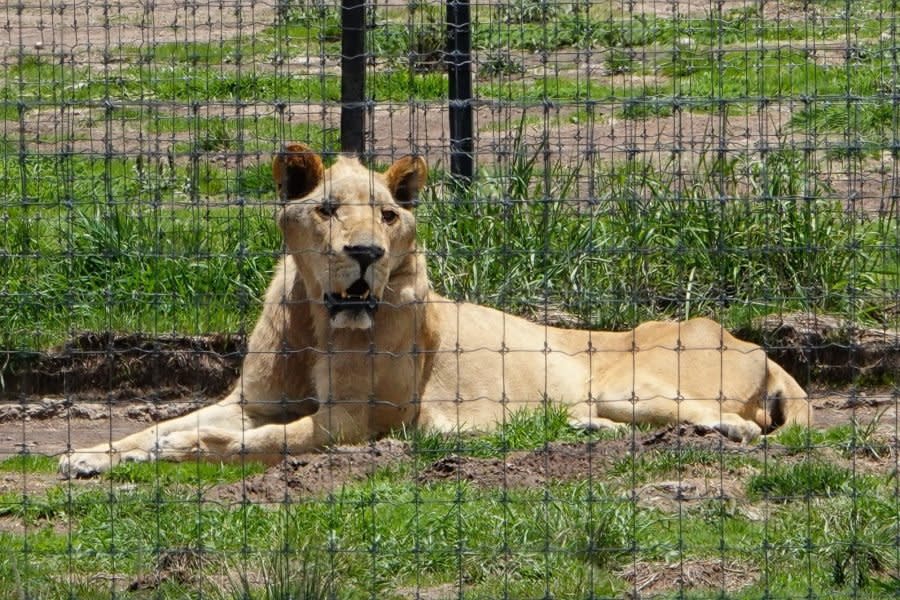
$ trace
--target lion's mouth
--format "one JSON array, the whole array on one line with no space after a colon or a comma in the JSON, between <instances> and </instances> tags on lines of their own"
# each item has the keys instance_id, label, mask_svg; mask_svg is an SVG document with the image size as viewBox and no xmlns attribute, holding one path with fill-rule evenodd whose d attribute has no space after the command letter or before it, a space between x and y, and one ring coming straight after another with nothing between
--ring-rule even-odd
<instances>
[{"instance_id":1,"label":"lion's mouth","mask_svg":"<svg viewBox=\"0 0 900 600\"><path fill-rule=\"evenodd\" d=\"M344 291L339 293L333 292L324 294L324 303L328 310L329 314L332 318L342 311L360 311L364 310L369 314L374 313L378 306L378 298L372 293L368 284L364 279L358 279Z\"/></svg>"}]
</instances>

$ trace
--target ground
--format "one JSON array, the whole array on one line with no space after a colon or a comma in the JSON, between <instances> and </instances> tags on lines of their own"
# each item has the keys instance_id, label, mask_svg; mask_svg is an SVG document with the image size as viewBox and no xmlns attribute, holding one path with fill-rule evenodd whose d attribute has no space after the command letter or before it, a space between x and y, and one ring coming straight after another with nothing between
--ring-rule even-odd
<instances>
[{"instance_id":1,"label":"ground","mask_svg":"<svg viewBox=\"0 0 900 600\"><path fill-rule=\"evenodd\" d=\"M287 457L281 464L232 482L195 484L184 501L234 511L249 505L271 509L329 504L355 486L364 488L389 471L392 486L412 485L423 490L443 484L477 488L486 494L558 489L558 485L582 482L619 485L638 509L677 520L693 518L714 506L750 523L763 523L773 518L775 507L751 496L747 482L762 472L760 465L799 465L814 455L838 468L887 481L897 469L896 404L888 392L873 390L864 394L815 389L811 397L818 429L825 430L853 423L861 429L874 422L875 434L867 438L867 446L846 454L826 447L805 450L781 444L777 438L750 445L737 444L712 431L686 425L635 431L607 440L550 442L534 450L514 450L499 456L483 457L447 452L416 451L413 442L393 437L364 445L335 447L325 451ZM69 445L80 446L136 431L153 419L190 410L196 402L170 405L163 411L147 403L120 402L113 405L80 402L67 410L63 401L48 398L25 407L0 406L0 456L22 452L56 455ZM680 558L656 560L637 555L614 566L612 573L631 588L631 598L655 598L686 590L721 590L734 594L760 581L764 568L746 556L708 558L688 545ZM218 570L205 553L177 546L158 551L154 564L135 573L108 574L117 588L134 592L163 589L172 582L188 590L203 584L206 572ZM63 488L76 498L92 489L108 491L127 505L129 492L142 485L103 478L65 482L52 472L0 472L0 498L29 498L34 502ZM399 587L391 598L455 598L468 582ZM0 535L33 536L42 523L3 514L0 518ZM57 536L71 535L73 523L65 517L44 521ZM267 580L256 570L251 576L257 586ZM676 462L659 467L660 456Z\"/></svg>"},{"instance_id":2,"label":"ground","mask_svg":"<svg viewBox=\"0 0 900 600\"><path fill-rule=\"evenodd\" d=\"M651 432L639 432L632 438L586 444L570 443L551 443L543 450L512 453L504 459L447 456L422 467L416 476L420 481L459 479L490 487L515 486L540 486L549 481L567 481L587 479L602 472L602 464L629 456L638 456L645 449L672 448L689 445L727 452L759 456L779 454L778 450L759 445L744 446L730 441L713 432L680 425ZM0 406L0 457L7 457L23 452L57 456L68 447L83 447L136 432L162 416L169 417L190 411L199 406L196 400L185 401L161 408L148 403L117 403L112 407L99 402L78 403L68 416L62 399L47 399L30 404L23 412L11 405ZM377 469L413 459L408 444L391 438L366 445L345 447L289 457L284 463L244 482L217 490L214 494L221 500L274 502L327 493L346 482L363 479ZM889 441L896 437L897 404L887 391L873 390L863 394L840 393L833 390L819 390L812 393L812 404L817 428L824 429L853 422L865 425L876 421L879 438ZM57 476L30 476L23 491L23 481L15 475L7 475L0 484L0 491L34 492L56 482ZM861 458L855 463L857 468L887 475L896 465L895 451L882 456ZM705 497L711 491L693 481L685 481L670 489L662 483L658 491L668 499L687 493ZM733 488L742 477L741 473L723 473L721 489Z\"/></svg>"}]
</instances>

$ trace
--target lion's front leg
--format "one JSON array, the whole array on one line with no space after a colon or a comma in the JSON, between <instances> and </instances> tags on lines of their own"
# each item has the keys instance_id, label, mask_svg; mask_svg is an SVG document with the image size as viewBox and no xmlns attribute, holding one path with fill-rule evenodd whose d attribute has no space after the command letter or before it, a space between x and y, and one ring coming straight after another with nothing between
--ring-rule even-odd
<instances>
[{"instance_id":1,"label":"lion's front leg","mask_svg":"<svg viewBox=\"0 0 900 600\"><path fill-rule=\"evenodd\" d=\"M243 408L235 399L234 394L219 403L199 410L175 419L159 423L114 442L108 442L84 449L79 449L66 453L60 458L59 471L64 477L89 477L108 471L122 462L141 462L151 460L160 456L161 442L171 436L174 443L177 434L197 438L197 431L206 428L214 428L221 431L239 432L243 429L245 420ZM174 458L175 452L161 453L168 458ZM189 456L197 456L195 452Z\"/></svg>"},{"instance_id":2,"label":"lion's front leg","mask_svg":"<svg viewBox=\"0 0 900 600\"><path fill-rule=\"evenodd\" d=\"M58 467L59 473L65 477L90 477L108 471L122 462L138 462L150 460L149 450L138 447L125 449L117 442L100 444L89 448L80 449L61 455Z\"/></svg>"},{"instance_id":3,"label":"lion's front leg","mask_svg":"<svg viewBox=\"0 0 900 600\"><path fill-rule=\"evenodd\" d=\"M160 436L150 451L150 458L178 462L200 459L209 459L224 462L231 462L239 457L240 441L243 435L242 430L225 429L212 425L208 425L186 430L176 430Z\"/></svg>"},{"instance_id":4,"label":"lion's front leg","mask_svg":"<svg viewBox=\"0 0 900 600\"><path fill-rule=\"evenodd\" d=\"M240 456L269 464L274 464L284 459L286 455L299 454L324 448L330 445L341 443L353 444L368 440L370 433L368 423L368 411L359 405L350 407L323 405L317 413L286 424L270 424L245 431L242 439L235 442L227 452L230 457Z\"/></svg>"}]
</instances>

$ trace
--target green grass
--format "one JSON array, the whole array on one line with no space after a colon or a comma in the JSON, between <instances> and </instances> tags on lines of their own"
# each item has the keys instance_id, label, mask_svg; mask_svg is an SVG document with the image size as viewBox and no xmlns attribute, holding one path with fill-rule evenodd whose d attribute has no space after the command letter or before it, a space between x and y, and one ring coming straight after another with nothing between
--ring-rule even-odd
<instances>
[{"instance_id":1,"label":"green grass","mask_svg":"<svg viewBox=\"0 0 900 600\"><path fill-rule=\"evenodd\" d=\"M817 307L826 312L863 314L878 311L878 295L868 304L864 293L852 307L845 291L851 280L860 289L875 289L897 266L881 249L886 241L895 239L889 220L846 213L811 174L812 165L802 153L784 150L773 152L762 159L748 156L701 164L692 183L675 182L667 170L636 162L606 163L593 173L600 196L585 203L562 203L573 183L565 170L542 172L528 155L518 156L506 175L493 181L488 175L470 198L451 204L432 196L420 209L420 232L429 252L433 279L452 297L487 303L520 312L539 311L546 300L594 326L616 328L659 315L683 317L713 313L732 325L748 322L759 313ZM673 198L672 191L676 184L683 190Z\"/></svg>"},{"instance_id":2,"label":"green grass","mask_svg":"<svg viewBox=\"0 0 900 600\"><path fill-rule=\"evenodd\" d=\"M189 578L169 581L153 591L153 598L179 598L193 589L215 598L283 600L304 589L315 597L332 588L342 598L361 598L376 594L391 598L401 589L436 587L463 580L474 598L495 597L499 588L518 598L549 592L555 597L617 596L629 589L621 569L636 562L676 563L681 560L741 560L765 571L766 577L728 595L735 598L756 598L765 590L776 597L795 597L810 591L817 595L875 598L896 587L896 558L893 542L897 520L892 483L822 462L815 447L809 460L792 464L759 461L687 448L646 450L630 465L634 473L619 473L598 460L592 482L549 483L534 489L494 489L463 481L418 483L404 470L383 471L364 481L339 485L328 494L304 495L296 503L253 504L212 502L204 496L213 485L236 480L259 469L192 464L126 465L89 486L64 483L27 497L13 493L0 497L0 514L28 525L25 531L0 530L6 552L0 555L0 592L13 593L27 588L33 597L50 597L73 576L88 579L114 571L127 582L184 558ZM733 466L757 472L745 481L748 497L738 509L730 499L712 497L674 512L635 503L645 497L633 495L636 481L669 481L683 469L715 469L739 459ZM552 415L537 412L516 417L502 433L484 436L474 445L496 446L498 436L526 447L540 440L566 441L569 434ZM4 462L39 476L43 464ZM77 598L107 597L78 587ZM715 596L716 590L690 590L691 597ZM829 439L845 435L829 430L819 433ZM123 598L143 598L140 592L123 592ZM753 516L768 507L765 521Z\"/></svg>"},{"instance_id":3,"label":"green grass","mask_svg":"<svg viewBox=\"0 0 900 600\"><path fill-rule=\"evenodd\" d=\"M782 464L778 463L771 465L762 473L751 477L748 483L748 492L754 497L780 502L821 496L832 497L843 495L848 491L845 486L851 481L852 473L845 468L814 460L806 460L795 464Z\"/></svg>"},{"instance_id":4,"label":"green grass","mask_svg":"<svg viewBox=\"0 0 900 600\"><path fill-rule=\"evenodd\" d=\"M793 426L780 430L775 438L776 442L795 454L801 454L817 448L832 448L838 451L844 458L861 457L879 460L891 452L890 445L883 437L878 435L877 428L884 413L883 412L865 424L852 417L850 423L833 427L825 431L819 431L797 426Z\"/></svg>"},{"instance_id":5,"label":"green grass","mask_svg":"<svg viewBox=\"0 0 900 600\"><path fill-rule=\"evenodd\" d=\"M439 171L418 212L420 237L429 255L430 273L439 290L454 298L475 301L526 314L541 314L548 303L595 327L621 328L648 318L716 315L731 327L745 326L757 315L780 310L816 310L876 320L889 297L879 293L898 272L890 249L898 242L892 218L846 212L816 176L816 163L799 151L775 150L762 156L738 155L726 160L704 159L686 182L664 167L634 161L605 163L591 173L596 196L580 200L578 170L560 163L545 171L536 154L516 149L506 171L482 173L469 195L450 202ZM0 317L6 348L45 348L78 329L176 331L189 334L250 328L281 244L276 227L268 153L234 171L178 158L141 159L34 155L0 161L0 270L5 282ZM235 139L227 123L221 139ZM221 193L222 201L200 200Z\"/></svg>"},{"instance_id":6,"label":"green grass","mask_svg":"<svg viewBox=\"0 0 900 600\"><path fill-rule=\"evenodd\" d=\"M699 468L707 472L722 470L733 472L745 467L757 468L760 462L754 458L743 457L736 455L729 455L707 448L699 448L686 444L682 447L674 448L662 448L657 451L636 456L631 456L617 460L611 465L609 473L626 481L637 483L649 481L655 478L666 477L678 478L684 476L686 469Z\"/></svg>"},{"instance_id":7,"label":"green grass","mask_svg":"<svg viewBox=\"0 0 900 600\"><path fill-rule=\"evenodd\" d=\"M4 459L0 454L0 473L55 473L57 470L57 460L52 457L37 454L18 454Z\"/></svg>"},{"instance_id":8,"label":"green grass","mask_svg":"<svg viewBox=\"0 0 900 600\"><path fill-rule=\"evenodd\" d=\"M552 404L541 410L522 409L514 412L492 432L479 434L455 433L414 430L410 432L403 432L402 437L410 442L414 454L428 463L450 454L478 457L502 457L511 452L534 450L544 447L549 441L566 442L580 442L615 439L626 435L626 430L612 430L589 432L570 427L568 410L563 406Z\"/></svg>"},{"instance_id":9,"label":"green grass","mask_svg":"<svg viewBox=\"0 0 900 600\"><path fill-rule=\"evenodd\" d=\"M259 292L267 284L279 244L271 206L194 207L166 213L148 203L145 208L98 205L68 209L22 210L17 218L7 221L2 232L8 257L0 263L0 269L7 283L0 312L5 347L25 348L34 343L46 348L76 330L177 331L196 333L248 329L257 312Z\"/></svg>"},{"instance_id":10,"label":"green grass","mask_svg":"<svg viewBox=\"0 0 900 600\"><path fill-rule=\"evenodd\" d=\"M521 73L512 57L564 49L611 49L611 70L674 78L661 89L682 98L681 102L694 110L718 110L727 105L744 112L755 108L761 98L770 101L819 97L827 105L809 107L795 117L796 124L840 119L840 102L833 110L828 103L833 95L881 95L893 79L888 45L872 42L888 32L889 20L879 16L878 7L854 5L848 17L863 19L854 65L819 66L799 46L779 47L778 42L798 40L839 40L846 34L839 11L818 26L798 18L773 24L752 6L719 14L675 18L637 14L629 18L554 10L551 18L516 18L515 27L499 26L496 15L486 14L473 25L473 41L485 76ZM42 102L85 104L109 99L113 104L154 100L170 101L318 102L339 100L339 78L334 74L306 75L277 71L293 56L339 56L339 17L333 6L286 6L281 24L259 28L242 41L226 39L212 42L171 42L119 48L117 53L125 60L111 68L91 69L62 65L38 55L23 54L0 74L2 111L10 119ZM440 73L439 53L443 48L439 15L417 8L411 13L391 13L371 34L372 49L388 68L373 73L369 93L375 101L434 100L446 97L446 81ZM642 95L642 83L613 90L596 83L552 75L524 80L521 85L486 80L477 90L479 97L506 100L543 100L566 101ZM631 61L635 49L647 52L651 60L642 66ZM878 115L862 114L862 127L871 121L882 122ZM498 71L497 59L501 51L510 57ZM875 113L886 111L889 98L879 104ZM756 42L769 44L762 50L747 48ZM422 72L420 61L430 65L431 72Z\"/></svg>"},{"instance_id":11,"label":"green grass","mask_svg":"<svg viewBox=\"0 0 900 600\"><path fill-rule=\"evenodd\" d=\"M249 461L243 464L233 465L202 462L182 464L164 462L150 463L122 463L110 471L106 476L112 483L153 484L163 486L170 489L174 486L196 487L203 485L215 485L235 482L262 472L266 469L262 464Z\"/></svg>"},{"instance_id":12,"label":"green grass","mask_svg":"<svg viewBox=\"0 0 900 600\"><path fill-rule=\"evenodd\" d=\"M44 103L69 102L84 105L108 102L115 104L140 104L146 97L165 102L231 101L252 102L319 102L340 100L340 78L337 74L303 75L233 69L209 70L206 65L188 66L179 63L168 66L127 66L113 73L95 72L83 69L69 71L41 62L7 78L5 85L0 85L0 100L5 101L5 110L13 117L12 111L21 103L27 108ZM377 101L404 101L412 97L424 100L439 100L447 95L445 75L438 73L411 74L403 70L376 73L370 77L369 95ZM48 87L48 81L57 84Z\"/></svg>"}]
</instances>

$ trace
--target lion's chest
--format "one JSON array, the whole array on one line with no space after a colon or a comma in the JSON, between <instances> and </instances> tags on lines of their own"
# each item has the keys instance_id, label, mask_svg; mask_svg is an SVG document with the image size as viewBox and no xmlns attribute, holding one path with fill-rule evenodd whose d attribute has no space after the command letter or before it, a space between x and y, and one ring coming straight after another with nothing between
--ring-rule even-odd
<instances>
[{"instance_id":1,"label":"lion's chest","mask_svg":"<svg viewBox=\"0 0 900 600\"><path fill-rule=\"evenodd\" d=\"M381 404L405 405L413 401L417 388L417 382L421 377L421 357L409 352L399 353L381 352L374 348L369 350L348 350L327 352L317 359L313 372L317 395L323 400L332 400L346 402L369 402L376 405Z\"/></svg>"}]
</instances>

